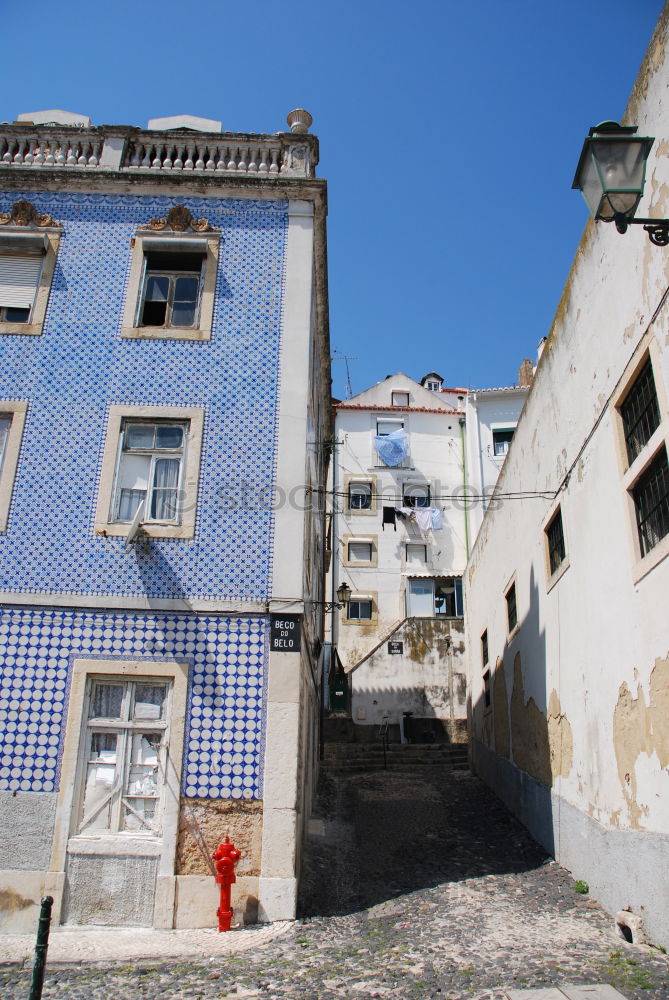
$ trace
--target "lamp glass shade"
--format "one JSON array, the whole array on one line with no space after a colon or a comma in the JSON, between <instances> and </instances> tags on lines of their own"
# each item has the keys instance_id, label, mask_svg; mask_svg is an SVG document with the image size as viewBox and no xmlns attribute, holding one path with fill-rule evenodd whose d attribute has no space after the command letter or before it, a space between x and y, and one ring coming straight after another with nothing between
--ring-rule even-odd
<instances>
[{"instance_id":1,"label":"lamp glass shade","mask_svg":"<svg viewBox=\"0 0 669 1000\"><path fill-rule=\"evenodd\" d=\"M349 586L344 582L339 587L337 590L337 597L340 604L344 604L348 603L351 591Z\"/></svg>"},{"instance_id":2,"label":"lamp glass shade","mask_svg":"<svg viewBox=\"0 0 669 1000\"><path fill-rule=\"evenodd\" d=\"M612 221L618 213L632 219L642 196L645 182L645 164L654 140L648 137L595 135L586 139L574 186L580 188L592 214L597 220Z\"/></svg>"}]
</instances>

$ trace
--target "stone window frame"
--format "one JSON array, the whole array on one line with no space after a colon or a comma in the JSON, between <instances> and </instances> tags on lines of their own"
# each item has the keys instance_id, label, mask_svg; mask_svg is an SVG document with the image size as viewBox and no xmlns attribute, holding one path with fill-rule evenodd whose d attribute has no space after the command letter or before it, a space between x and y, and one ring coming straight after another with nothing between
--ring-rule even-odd
<instances>
[{"instance_id":1,"label":"stone window frame","mask_svg":"<svg viewBox=\"0 0 669 1000\"><path fill-rule=\"evenodd\" d=\"M28 236L43 236L45 249L39 281L36 287L35 297L31 311L30 323L0 322L0 336L7 335L40 336L43 332L44 323L53 280L62 231L60 227L39 228L34 230L23 227L7 227L1 226L0 234L11 242L14 236L16 240L16 256L21 256L21 240Z\"/></svg>"},{"instance_id":2,"label":"stone window frame","mask_svg":"<svg viewBox=\"0 0 669 1000\"><path fill-rule=\"evenodd\" d=\"M154 926L172 928L173 922L175 877L174 873L180 810L181 777L185 739L185 725L188 691L189 661L184 659L88 658L78 656L73 659L67 711L67 724L63 748L51 866L51 871L62 872L66 870L67 855L150 856L159 858L154 913ZM138 681L165 679L172 685L168 722L170 737L165 778L161 836L125 832L110 834L75 834L81 790L81 777L85 770L86 721L84 715L89 681L96 676Z\"/></svg>"},{"instance_id":3,"label":"stone window frame","mask_svg":"<svg viewBox=\"0 0 669 1000\"><path fill-rule=\"evenodd\" d=\"M376 568L378 564L378 535L361 535L345 534L342 539L343 547L343 552L342 565L354 568ZM349 558L349 543L356 542L371 544L371 555L370 560L353 560Z\"/></svg>"},{"instance_id":4,"label":"stone window frame","mask_svg":"<svg viewBox=\"0 0 669 1000\"><path fill-rule=\"evenodd\" d=\"M570 567L570 563L567 525L562 503L558 502L551 505L549 512L544 518L541 526L542 532L543 556L546 587L546 592L549 593ZM551 571L550 560L550 552L548 532L558 515L561 519L565 551L565 557L555 571Z\"/></svg>"},{"instance_id":5,"label":"stone window frame","mask_svg":"<svg viewBox=\"0 0 669 1000\"><path fill-rule=\"evenodd\" d=\"M11 416L11 421L6 442L4 455L0 469L0 533L7 532L12 498L26 419L29 405L26 400L0 400L0 413Z\"/></svg>"},{"instance_id":6,"label":"stone window frame","mask_svg":"<svg viewBox=\"0 0 669 1000\"><path fill-rule=\"evenodd\" d=\"M636 584L669 555L669 534L665 535L655 546L644 555L641 550L634 497L634 488L664 446L669 451L669 407L664 381L664 372L661 349L654 334L649 332L643 337L620 379L615 392L611 399L614 441L626 511L628 542L630 549L632 582ZM647 361L651 362L660 418L659 425L631 462L629 461L623 421L620 409Z\"/></svg>"},{"instance_id":7,"label":"stone window frame","mask_svg":"<svg viewBox=\"0 0 669 1000\"><path fill-rule=\"evenodd\" d=\"M378 592L369 590L357 589L353 589L349 597L349 601L360 601L362 600L371 602L371 617L368 619L348 618L349 604L345 605L341 613L341 624L358 627L363 626L376 626L378 622Z\"/></svg>"},{"instance_id":8,"label":"stone window frame","mask_svg":"<svg viewBox=\"0 0 669 1000\"><path fill-rule=\"evenodd\" d=\"M372 474L366 475L345 474L344 479L343 487L344 497L344 514L347 516L365 516L376 515L377 511L378 489L377 481L378 477ZM357 484L369 484L371 487L371 504L369 509L355 509L350 507L350 487Z\"/></svg>"},{"instance_id":9,"label":"stone window frame","mask_svg":"<svg viewBox=\"0 0 669 1000\"><path fill-rule=\"evenodd\" d=\"M507 638L508 643L516 636L520 629L520 621L518 601L518 594L516 574L515 571L503 589L503 593L505 604L505 630ZM514 592L516 620L514 625L510 628L509 617L509 597L513 589Z\"/></svg>"},{"instance_id":10,"label":"stone window frame","mask_svg":"<svg viewBox=\"0 0 669 1000\"><path fill-rule=\"evenodd\" d=\"M129 277L122 318L121 337L129 339L209 341L212 336L213 318L221 236L220 232L179 232L175 233L138 229L131 243L132 252ZM139 320L142 304L146 254L159 247L177 252L204 248L202 282L197 328L139 326Z\"/></svg>"},{"instance_id":11,"label":"stone window frame","mask_svg":"<svg viewBox=\"0 0 669 1000\"><path fill-rule=\"evenodd\" d=\"M115 403L109 409L94 526L96 534L120 537L126 537L131 525L126 522L117 522L111 519L117 475L119 445L123 423L127 420L167 420L187 423L185 458L182 485L181 522L148 522L141 525L142 532L149 537L189 539L195 536L196 514L205 411L201 407L147 406L126 406Z\"/></svg>"}]
</instances>

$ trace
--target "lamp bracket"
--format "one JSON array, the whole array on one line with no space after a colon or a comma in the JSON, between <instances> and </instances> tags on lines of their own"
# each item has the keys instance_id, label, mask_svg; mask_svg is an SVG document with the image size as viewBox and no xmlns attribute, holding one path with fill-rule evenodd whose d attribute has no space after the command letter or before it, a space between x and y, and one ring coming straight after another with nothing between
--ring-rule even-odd
<instances>
[{"instance_id":1,"label":"lamp bracket","mask_svg":"<svg viewBox=\"0 0 669 1000\"><path fill-rule=\"evenodd\" d=\"M643 225L644 229L648 234L650 240L654 245L662 247L669 245L669 220L661 220L641 218L635 218L629 219L622 213L617 213L613 220L615 223L617 231L622 235L626 232L629 225L636 224Z\"/></svg>"},{"instance_id":2,"label":"lamp bracket","mask_svg":"<svg viewBox=\"0 0 669 1000\"><path fill-rule=\"evenodd\" d=\"M314 605L322 606L326 613L330 612L335 609L341 609L345 606L343 604L335 601L335 602L308 601L307 603Z\"/></svg>"}]
</instances>

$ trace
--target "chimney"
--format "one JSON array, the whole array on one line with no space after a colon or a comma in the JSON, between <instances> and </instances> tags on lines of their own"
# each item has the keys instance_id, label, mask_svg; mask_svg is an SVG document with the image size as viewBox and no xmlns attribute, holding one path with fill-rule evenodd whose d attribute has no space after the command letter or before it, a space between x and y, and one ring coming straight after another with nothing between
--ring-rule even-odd
<instances>
[{"instance_id":1,"label":"chimney","mask_svg":"<svg viewBox=\"0 0 669 1000\"><path fill-rule=\"evenodd\" d=\"M518 375L518 384L522 387L528 387L532 384L534 372L534 366L531 359L524 359L520 367Z\"/></svg>"}]
</instances>

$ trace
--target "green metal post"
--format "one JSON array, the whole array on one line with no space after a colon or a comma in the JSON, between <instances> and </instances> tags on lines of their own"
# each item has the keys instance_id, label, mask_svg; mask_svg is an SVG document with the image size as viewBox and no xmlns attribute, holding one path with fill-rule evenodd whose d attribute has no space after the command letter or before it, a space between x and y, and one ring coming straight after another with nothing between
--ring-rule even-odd
<instances>
[{"instance_id":1,"label":"green metal post","mask_svg":"<svg viewBox=\"0 0 669 1000\"><path fill-rule=\"evenodd\" d=\"M44 980L51 916L51 911L54 901L52 896L45 896L41 901L40 912L32 972L32 979L29 1000L41 1000Z\"/></svg>"}]
</instances>

